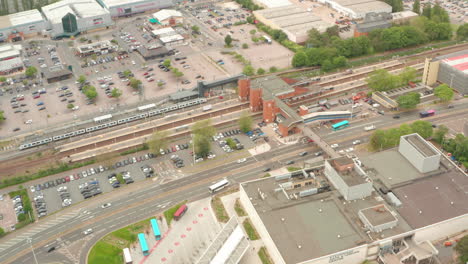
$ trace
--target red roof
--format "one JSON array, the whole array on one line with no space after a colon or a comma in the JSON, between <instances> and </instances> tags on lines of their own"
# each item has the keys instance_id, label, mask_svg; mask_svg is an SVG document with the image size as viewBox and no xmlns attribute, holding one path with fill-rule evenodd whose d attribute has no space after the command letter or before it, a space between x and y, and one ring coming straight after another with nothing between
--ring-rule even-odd
<instances>
[{"instance_id":1,"label":"red roof","mask_svg":"<svg viewBox=\"0 0 468 264\"><path fill-rule=\"evenodd\" d=\"M291 85L298 82L299 81L291 78L283 77L281 77L281 79L289 85Z\"/></svg>"},{"instance_id":2,"label":"red roof","mask_svg":"<svg viewBox=\"0 0 468 264\"><path fill-rule=\"evenodd\" d=\"M468 70L468 62L463 63L452 66L455 68L461 71L463 71Z\"/></svg>"},{"instance_id":3,"label":"red roof","mask_svg":"<svg viewBox=\"0 0 468 264\"><path fill-rule=\"evenodd\" d=\"M468 54L464 54L464 55L457 56L445 59L449 61L457 60L461 59L466 58L468 57Z\"/></svg>"}]
</instances>

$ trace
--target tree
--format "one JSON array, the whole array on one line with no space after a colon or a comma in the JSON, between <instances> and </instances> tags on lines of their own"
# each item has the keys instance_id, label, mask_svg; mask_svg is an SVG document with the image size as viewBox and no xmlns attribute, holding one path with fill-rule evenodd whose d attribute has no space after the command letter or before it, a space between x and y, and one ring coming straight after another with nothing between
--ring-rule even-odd
<instances>
[{"instance_id":1,"label":"tree","mask_svg":"<svg viewBox=\"0 0 468 264\"><path fill-rule=\"evenodd\" d=\"M252 36L251 39L254 43L258 43L260 40L258 37Z\"/></svg>"},{"instance_id":2,"label":"tree","mask_svg":"<svg viewBox=\"0 0 468 264\"><path fill-rule=\"evenodd\" d=\"M254 75L255 71L256 70L252 67L254 66L249 65L245 65L247 66L244 66L243 70L243 74L248 75L246 76L250 76Z\"/></svg>"},{"instance_id":3,"label":"tree","mask_svg":"<svg viewBox=\"0 0 468 264\"><path fill-rule=\"evenodd\" d=\"M116 88L113 88L111 91L111 96L114 98L118 98L122 95L122 91Z\"/></svg>"},{"instance_id":4,"label":"tree","mask_svg":"<svg viewBox=\"0 0 468 264\"><path fill-rule=\"evenodd\" d=\"M420 0L415 0L414 4L413 5L413 10L412 8L413 12L414 12L418 14L421 14Z\"/></svg>"},{"instance_id":5,"label":"tree","mask_svg":"<svg viewBox=\"0 0 468 264\"><path fill-rule=\"evenodd\" d=\"M330 37L334 36L339 37L339 27L336 25L333 26L326 29L326 32Z\"/></svg>"},{"instance_id":6,"label":"tree","mask_svg":"<svg viewBox=\"0 0 468 264\"><path fill-rule=\"evenodd\" d=\"M440 6L439 2L436 2L431 11L431 15L430 19L437 23L450 23L450 21L449 16L447 12L444 8Z\"/></svg>"},{"instance_id":7,"label":"tree","mask_svg":"<svg viewBox=\"0 0 468 264\"><path fill-rule=\"evenodd\" d=\"M387 91L393 89L397 87L399 82L399 78L391 74L386 70L382 69L379 69L370 74L370 75L366 80L367 83L369 87L370 88L374 91Z\"/></svg>"},{"instance_id":8,"label":"tree","mask_svg":"<svg viewBox=\"0 0 468 264\"><path fill-rule=\"evenodd\" d=\"M4 82L8 79L7 78L2 76L1 78L0 76L0 82Z\"/></svg>"},{"instance_id":9,"label":"tree","mask_svg":"<svg viewBox=\"0 0 468 264\"><path fill-rule=\"evenodd\" d=\"M211 119L206 119L196 122L193 126L192 124L191 130L193 134L205 136L209 138L213 137L216 133L216 129L212 126L212 122Z\"/></svg>"},{"instance_id":10,"label":"tree","mask_svg":"<svg viewBox=\"0 0 468 264\"><path fill-rule=\"evenodd\" d=\"M305 52L301 51L299 51L293 56L292 61L292 66L295 67L302 67L307 65L308 58Z\"/></svg>"},{"instance_id":11,"label":"tree","mask_svg":"<svg viewBox=\"0 0 468 264\"><path fill-rule=\"evenodd\" d=\"M456 33L457 35L457 39L460 40L468 40L468 23L465 23L459 27Z\"/></svg>"},{"instance_id":12,"label":"tree","mask_svg":"<svg viewBox=\"0 0 468 264\"><path fill-rule=\"evenodd\" d=\"M232 41L233 41L231 35L228 34L225 38L224 41L225 41L225 45L228 47L231 47Z\"/></svg>"},{"instance_id":13,"label":"tree","mask_svg":"<svg viewBox=\"0 0 468 264\"><path fill-rule=\"evenodd\" d=\"M413 133L417 133L422 137L426 139L432 136L433 134L433 128L431 122L419 120L414 122L410 125L413 131Z\"/></svg>"},{"instance_id":14,"label":"tree","mask_svg":"<svg viewBox=\"0 0 468 264\"><path fill-rule=\"evenodd\" d=\"M169 59L165 59L167 60L164 60L162 64L163 64L163 66L167 67L165 68L170 68L171 66L171 60Z\"/></svg>"},{"instance_id":15,"label":"tree","mask_svg":"<svg viewBox=\"0 0 468 264\"><path fill-rule=\"evenodd\" d=\"M397 98L397 102L400 108L411 109L415 108L420 102L420 94L415 92L410 92Z\"/></svg>"},{"instance_id":16,"label":"tree","mask_svg":"<svg viewBox=\"0 0 468 264\"><path fill-rule=\"evenodd\" d=\"M123 73L123 75L127 78L131 76L132 74L133 73L129 70L125 70Z\"/></svg>"},{"instance_id":17,"label":"tree","mask_svg":"<svg viewBox=\"0 0 468 264\"><path fill-rule=\"evenodd\" d=\"M429 19L431 19L432 12L432 8L430 4L426 4L423 9L422 14L424 16L428 18Z\"/></svg>"},{"instance_id":18,"label":"tree","mask_svg":"<svg viewBox=\"0 0 468 264\"><path fill-rule=\"evenodd\" d=\"M467 263L468 261L468 235L465 235L465 236L461 238L459 242L456 244L455 249L459 255L460 263Z\"/></svg>"},{"instance_id":19,"label":"tree","mask_svg":"<svg viewBox=\"0 0 468 264\"><path fill-rule=\"evenodd\" d=\"M244 111L241 115L238 122L239 122L239 126L241 131L245 133L252 130L253 124L253 120L251 116L247 111Z\"/></svg>"},{"instance_id":20,"label":"tree","mask_svg":"<svg viewBox=\"0 0 468 264\"><path fill-rule=\"evenodd\" d=\"M433 139L440 144L442 144L445 138L445 136L448 132L448 128L447 127L443 125L439 125L435 131L434 131L433 135Z\"/></svg>"},{"instance_id":21,"label":"tree","mask_svg":"<svg viewBox=\"0 0 468 264\"><path fill-rule=\"evenodd\" d=\"M255 18L252 16L248 16L246 19L246 21L250 24L254 24Z\"/></svg>"},{"instance_id":22,"label":"tree","mask_svg":"<svg viewBox=\"0 0 468 264\"><path fill-rule=\"evenodd\" d=\"M278 71L278 70L275 66L271 66L269 69L270 74L271 73L274 73Z\"/></svg>"},{"instance_id":23,"label":"tree","mask_svg":"<svg viewBox=\"0 0 468 264\"><path fill-rule=\"evenodd\" d=\"M20 213L17 217L18 221L21 222L26 220L26 215L22 213Z\"/></svg>"},{"instance_id":24,"label":"tree","mask_svg":"<svg viewBox=\"0 0 468 264\"><path fill-rule=\"evenodd\" d=\"M73 109L74 107L75 106L71 103L70 102L67 106L68 109Z\"/></svg>"},{"instance_id":25,"label":"tree","mask_svg":"<svg viewBox=\"0 0 468 264\"><path fill-rule=\"evenodd\" d=\"M0 227L0 237L4 236L5 234L5 233L4 229Z\"/></svg>"},{"instance_id":26,"label":"tree","mask_svg":"<svg viewBox=\"0 0 468 264\"><path fill-rule=\"evenodd\" d=\"M169 132L165 130L163 131L158 131L154 132L150 139L147 143L150 151L151 153L158 154L160 153L160 149L165 149L167 146L167 138L169 134Z\"/></svg>"},{"instance_id":27,"label":"tree","mask_svg":"<svg viewBox=\"0 0 468 264\"><path fill-rule=\"evenodd\" d=\"M243 43L242 46L243 49L248 49L249 47L247 43Z\"/></svg>"},{"instance_id":28,"label":"tree","mask_svg":"<svg viewBox=\"0 0 468 264\"><path fill-rule=\"evenodd\" d=\"M142 83L141 81L135 78L131 78L130 81L130 86L134 89L139 89Z\"/></svg>"},{"instance_id":29,"label":"tree","mask_svg":"<svg viewBox=\"0 0 468 264\"><path fill-rule=\"evenodd\" d=\"M417 70L412 67L406 67L398 76L401 82L400 86L401 85L407 85L408 83L408 82L412 81L416 78L417 74Z\"/></svg>"},{"instance_id":30,"label":"tree","mask_svg":"<svg viewBox=\"0 0 468 264\"><path fill-rule=\"evenodd\" d=\"M80 75L78 79L77 80L80 84L84 84L86 81L86 77L84 75Z\"/></svg>"},{"instance_id":31,"label":"tree","mask_svg":"<svg viewBox=\"0 0 468 264\"><path fill-rule=\"evenodd\" d=\"M266 71L262 68L258 68L257 71L257 75L261 75L265 74Z\"/></svg>"},{"instance_id":32,"label":"tree","mask_svg":"<svg viewBox=\"0 0 468 264\"><path fill-rule=\"evenodd\" d=\"M193 25L191 28L192 31L196 33L200 32L200 28L196 25Z\"/></svg>"},{"instance_id":33,"label":"tree","mask_svg":"<svg viewBox=\"0 0 468 264\"><path fill-rule=\"evenodd\" d=\"M257 31L254 29L253 29L249 31L251 35L255 35Z\"/></svg>"},{"instance_id":34,"label":"tree","mask_svg":"<svg viewBox=\"0 0 468 264\"><path fill-rule=\"evenodd\" d=\"M211 144L210 139L211 138L216 134L216 129L212 126L210 118L205 120L199 121L194 124L191 128L193 135L194 133L193 145L194 143L195 153L198 155L205 157L207 156L211 148Z\"/></svg>"},{"instance_id":35,"label":"tree","mask_svg":"<svg viewBox=\"0 0 468 264\"><path fill-rule=\"evenodd\" d=\"M4 111L0 111L0 122L4 121L5 119L4 115Z\"/></svg>"},{"instance_id":36,"label":"tree","mask_svg":"<svg viewBox=\"0 0 468 264\"><path fill-rule=\"evenodd\" d=\"M454 95L454 91L446 84L442 84L440 85L434 89L434 95L439 98L442 102L448 102L452 99Z\"/></svg>"},{"instance_id":37,"label":"tree","mask_svg":"<svg viewBox=\"0 0 468 264\"><path fill-rule=\"evenodd\" d=\"M33 66L30 66L26 68L25 75L28 77L35 77L37 73L37 69Z\"/></svg>"},{"instance_id":38,"label":"tree","mask_svg":"<svg viewBox=\"0 0 468 264\"><path fill-rule=\"evenodd\" d=\"M98 94L94 86L90 86L90 88L85 90L84 91L85 96L89 99L91 99L91 100L96 98Z\"/></svg>"},{"instance_id":39,"label":"tree","mask_svg":"<svg viewBox=\"0 0 468 264\"><path fill-rule=\"evenodd\" d=\"M193 139L195 153L193 153L199 156L206 157L209 153L211 149L211 143L208 137L196 134Z\"/></svg>"}]
</instances>

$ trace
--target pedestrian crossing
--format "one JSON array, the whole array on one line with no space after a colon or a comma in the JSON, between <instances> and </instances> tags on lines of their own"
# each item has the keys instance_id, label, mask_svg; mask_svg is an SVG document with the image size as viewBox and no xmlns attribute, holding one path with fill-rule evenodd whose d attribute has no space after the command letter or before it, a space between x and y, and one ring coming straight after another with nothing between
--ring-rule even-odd
<instances>
[{"instance_id":1,"label":"pedestrian crossing","mask_svg":"<svg viewBox=\"0 0 468 264\"><path fill-rule=\"evenodd\" d=\"M24 243L27 239L56 225L64 222L70 219L76 217L80 212L79 208L69 213L68 213L44 223L41 223L24 233L20 234L5 242L0 243L0 253L15 246L20 243Z\"/></svg>"}]
</instances>

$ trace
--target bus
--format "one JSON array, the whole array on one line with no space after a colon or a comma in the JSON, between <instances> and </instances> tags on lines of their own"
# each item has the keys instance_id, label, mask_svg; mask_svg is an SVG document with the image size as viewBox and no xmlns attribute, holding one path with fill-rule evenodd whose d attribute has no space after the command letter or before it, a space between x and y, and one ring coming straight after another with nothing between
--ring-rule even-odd
<instances>
[{"instance_id":1,"label":"bus","mask_svg":"<svg viewBox=\"0 0 468 264\"><path fill-rule=\"evenodd\" d=\"M343 129L349 126L349 122L346 120L341 122L340 122L333 125L332 126L332 130L335 131Z\"/></svg>"},{"instance_id":2,"label":"bus","mask_svg":"<svg viewBox=\"0 0 468 264\"><path fill-rule=\"evenodd\" d=\"M124 263L127 264L131 264L133 263L130 252L129 248L125 248L123 249L124 259Z\"/></svg>"},{"instance_id":3,"label":"bus","mask_svg":"<svg viewBox=\"0 0 468 264\"><path fill-rule=\"evenodd\" d=\"M174 214L174 219L177 221L184 215L188 208L185 204L181 206Z\"/></svg>"},{"instance_id":4,"label":"bus","mask_svg":"<svg viewBox=\"0 0 468 264\"><path fill-rule=\"evenodd\" d=\"M430 116L434 116L435 114L435 110L426 110L428 111L424 111L419 113L421 118L429 117Z\"/></svg>"},{"instance_id":5,"label":"bus","mask_svg":"<svg viewBox=\"0 0 468 264\"><path fill-rule=\"evenodd\" d=\"M209 191L212 193L216 192L224 188L228 185L229 185L229 181L225 179L222 180L214 184L209 187Z\"/></svg>"},{"instance_id":6,"label":"bus","mask_svg":"<svg viewBox=\"0 0 468 264\"><path fill-rule=\"evenodd\" d=\"M156 218L155 220L154 218L150 220L151 225L153 230L154 235L156 240L160 240L161 239L161 235L159 227Z\"/></svg>"},{"instance_id":7,"label":"bus","mask_svg":"<svg viewBox=\"0 0 468 264\"><path fill-rule=\"evenodd\" d=\"M140 233L139 232L138 237L142 252L144 256L148 256L149 255L149 251L146 239L144 233Z\"/></svg>"}]
</instances>

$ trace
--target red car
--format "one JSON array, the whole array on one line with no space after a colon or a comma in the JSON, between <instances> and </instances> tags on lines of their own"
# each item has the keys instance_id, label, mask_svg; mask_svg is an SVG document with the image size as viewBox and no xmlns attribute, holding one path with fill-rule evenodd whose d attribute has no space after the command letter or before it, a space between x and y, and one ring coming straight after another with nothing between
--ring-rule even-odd
<instances>
[{"instance_id":1,"label":"red car","mask_svg":"<svg viewBox=\"0 0 468 264\"><path fill-rule=\"evenodd\" d=\"M153 82L154 80L155 79L152 78L148 79L148 82Z\"/></svg>"},{"instance_id":2,"label":"red car","mask_svg":"<svg viewBox=\"0 0 468 264\"><path fill-rule=\"evenodd\" d=\"M173 152L176 152L178 150L174 147L171 148Z\"/></svg>"},{"instance_id":3,"label":"red car","mask_svg":"<svg viewBox=\"0 0 468 264\"><path fill-rule=\"evenodd\" d=\"M70 176L66 176L65 179L66 182L69 182L70 180Z\"/></svg>"},{"instance_id":4,"label":"red car","mask_svg":"<svg viewBox=\"0 0 468 264\"><path fill-rule=\"evenodd\" d=\"M17 100L20 101L24 100L24 97L18 97Z\"/></svg>"},{"instance_id":5,"label":"red car","mask_svg":"<svg viewBox=\"0 0 468 264\"><path fill-rule=\"evenodd\" d=\"M35 99L40 98L40 95L38 94L36 95L34 95L33 98Z\"/></svg>"},{"instance_id":6,"label":"red car","mask_svg":"<svg viewBox=\"0 0 468 264\"><path fill-rule=\"evenodd\" d=\"M146 72L143 74L145 76L149 74L150 73Z\"/></svg>"}]
</instances>

